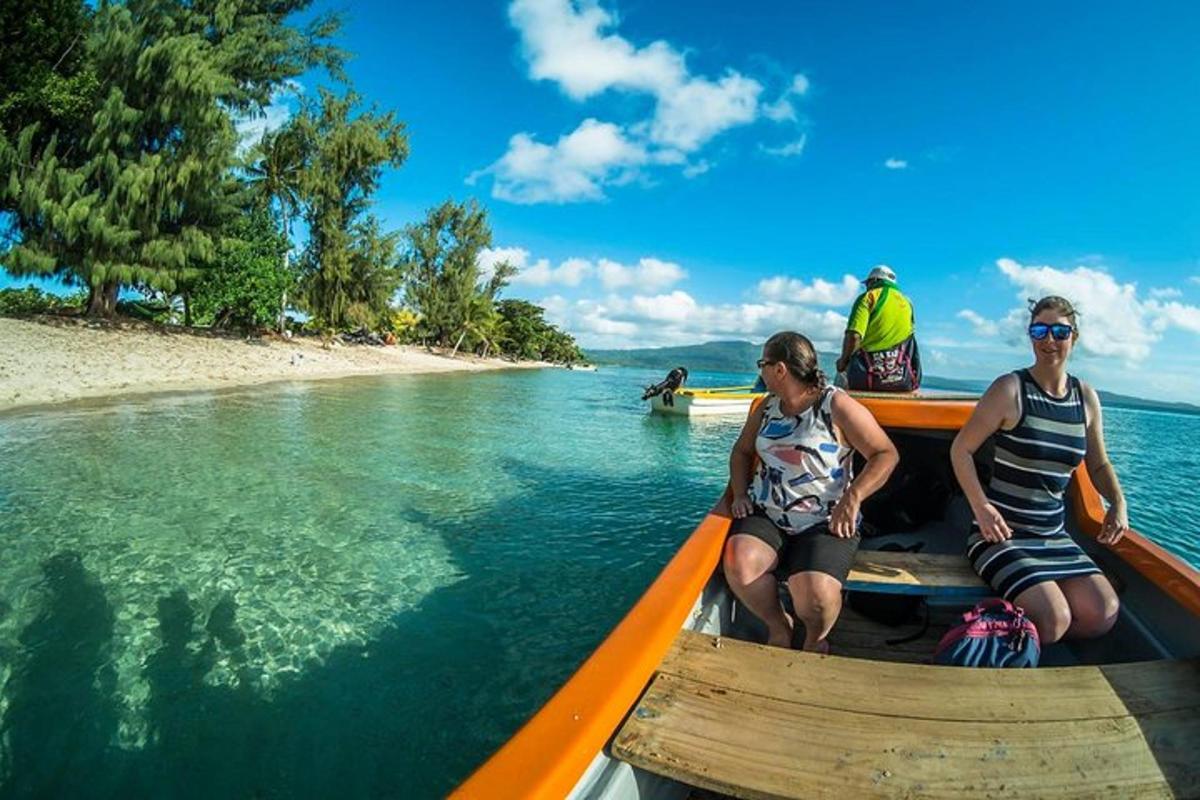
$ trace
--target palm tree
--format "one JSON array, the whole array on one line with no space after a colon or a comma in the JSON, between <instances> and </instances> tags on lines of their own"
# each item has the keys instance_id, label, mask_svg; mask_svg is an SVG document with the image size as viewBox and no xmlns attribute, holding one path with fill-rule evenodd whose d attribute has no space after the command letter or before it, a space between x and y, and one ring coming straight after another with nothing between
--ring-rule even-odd
<instances>
[{"instance_id":1,"label":"palm tree","mask_svg":"<svg viewBox=\"0 0 1200 800\"><path fill-rule=\"evenodd\" d=\"M304 173L311 151L308 138L299 126L292 124L276 130L266 132L256 147L257 158L247 169L249 180L258 196L271 208L278 213L287 246L282 256L285 272L290 267L292 246L291 231L291 220L300 213L303 199L302 188ZM281 333L284 327L288 292L284 290L281 298L279 324Z\"/></svg>"}]
</instances>

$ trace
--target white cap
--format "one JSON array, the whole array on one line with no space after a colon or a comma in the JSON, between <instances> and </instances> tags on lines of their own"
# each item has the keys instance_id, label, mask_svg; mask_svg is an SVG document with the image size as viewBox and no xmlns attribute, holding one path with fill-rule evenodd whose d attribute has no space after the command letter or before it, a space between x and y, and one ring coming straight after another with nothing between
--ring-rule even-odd
<instances>
[{"instance_id":1,"label":"white cap","mask_svg":"<svg viewBox=\"0 0 1200 800\"><path fill-rule=\"evenodd\" d=\"M894 271L886 265L881 264L874 267L862 282L867 283L874 280L885 280L891 282L896 282L896 276Z\"/></svg>"}]
</instances>

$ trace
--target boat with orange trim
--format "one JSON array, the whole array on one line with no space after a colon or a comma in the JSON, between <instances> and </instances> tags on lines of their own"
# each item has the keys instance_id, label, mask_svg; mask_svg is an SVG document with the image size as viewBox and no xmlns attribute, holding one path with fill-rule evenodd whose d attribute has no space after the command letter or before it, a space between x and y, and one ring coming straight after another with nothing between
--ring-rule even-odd
<instances>
[{"instance_id":1,"label":"boat with orange trim","mask_svg":"<svg viewBox=\"0 0 1200 800\"><path fill-rule=\"evenodd\" d=\"M879 630L846 608L829 638L835 655L803 653L749 643L762 636L750 614L739 614L718 566L731 520L723 495L635 605L560 690L454 793L454 797L610 798L759 797L1089 797L1102 796L1200 797L1200 572L1133 530L1112 548L1097 543L1105 508L1084 469L1077 470L1068 490L1068 531L1116 586L1122 607L1116 627L1103 638L1049 644L1035 670L965 669L929 664L936 637L971 601L928 579L891 561L869 559L878 541L922 541L931 559L961 557L969 520L949 466L949 444L975 405L966 399L859 396L901 450L901 466L888 483L925 487L936 502L926 509L902 508L885 486L863 514L882 534L863 543L869 566L858 576L899 598L914 591L927 593L929 631L903 646L891 646L896 630Z\"/></svg>"}]
</instances>

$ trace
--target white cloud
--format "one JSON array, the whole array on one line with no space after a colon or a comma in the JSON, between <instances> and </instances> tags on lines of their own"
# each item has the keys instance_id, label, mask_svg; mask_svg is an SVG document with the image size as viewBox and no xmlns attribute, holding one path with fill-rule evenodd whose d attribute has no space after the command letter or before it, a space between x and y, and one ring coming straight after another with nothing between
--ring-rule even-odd
<instances>
[{"instance_id":1,"label":"white cloud","mask_svg":"<svg viewBox=\"0 0 1200 800\"><path fill-rule=\"evenodd\" d=\"M1182 297L1182 292L1178 289L1172 288L1157 288L1149 290L1150 298L1161 299L1170 299Z\"/></svg>"},{"instance_id":2,"label":"white cloud","mask_svg":"<svg viewBox=\"0 0 1200 800\"><path fill-rule=\"evenodd\" d=\"M484 248L477 256L476 262L481 274L481 280L485 282L491 278L496 265L501 262L506 262L520 271L525 269L528 262L529 254L527 250L517 247L507 248Z\"/></svg>"},{"instance_id":3,"label":"white cloud","mask_svg":"<svg viewBox=\"0 0 1200 800\"><path fill-rule=\"evenodd\" d=\"M845 305L854 300L860 290L860 282L851 275L845 274L839 283L833 283L820 278L814 279L811 284L806 284L802 281L781 276L762 280L757 284L757 292L764 299L772 302L835 306Z\"/></svg>"},{"instance_id":4,"label":"white cloud","mask_svg":"<svg viewBox=\"0 0 1200 800\"><path fill-rule=\"evenodd\" d=\"M974 335L981 338L990 339L998 337L1000 333L1000 325L995 322L986 319L976 312L969 309L962 309L955 316L969 322L973 328Z\"/></svg>"},{"instance_id":5,"label":"white cloud","mask_svg":"<svg viewBox=\"0 0 1200 800\"><path fill-rule=\"evenodd\" d=\"M792 83L779 99L773 103L762 104L762 113L765 117L776 122L789 121L796 121L797 115L795 108L791 100L791 96L802 96L806 94L809 88L809 81L807 77L798 73L794 78Z\"/></svg>"},{"instance_id":6,"label":"white cloud","mask_svg":"<svg viewBox=\"0 0 1200 800\"><path fill-rule=\"evenodd\" d=\"M691 73L685 54L661 39L639 48L613 31L617 17L592 0L513 0L509 8L509 19L519 32L531 79L553 81L571 99L582 102L608 91L649 95L655 104L650 118L620 126L591 119L553 145L540 144L529 132L511 136L508 152L490 166L469 176L468 184L487 174L494 176L493 197L520 203L594 201L604 199L603 186L629 183L643 167L650 165L680 165L685 177L696 176L711 167L708 161L689 162L687 157L724 132L764 117L778 122L795 122L797 115L791 99L805 94L810 86L807 77L797 74L775 103L762 103L763 84L731 68L714 79ZM567 143L587 126L606 129L603 139L595 132L572 153L564 152Z\"/></svg>"},{"instance_id":7,"label":"white cloud","mask_svg":"<svg viewBox=\"0 0 1200 800\"><path fill-rule=\"evenodd\" d=\"M799 139L778 147L769 147L760 145L761 150L769 154L784 157L792 157L801 155L806 145L806 135L802 135Z\"/></svg>"},{"instance_id":8,"label":"white cloud","mask_svg":"<svg viewBox=\"0 0 1200 800\"><path fill-rule=\"evenodd\" d=\"M510 282L514 285L545 286L550 285L577 286L587 277L592 274L593 269L591 263L582 259L572 258L564 261L557 267L552 267L548 259L540 259L530 266L520 271Z\"/></svg>"},{"instance_id":9,"label":"white cloud","mask_svg":"<svg viewBox=\"0 0 1200 800\"><path fill-rule=\"evenodd\" d=\"M632 287L644 291L653 291L670 286L684 279L688 274L677 264L653 258L641 258L636 266L626 266L612 260L602 259L598 262L596 271L601 283L605 289L610 290L626 287Z\"/></svg>"},{"instance_id":10,"label":"white cloud","mask_svg":"<svg viewBox=\"0 0 1200 800\"><path fill-rule=\"evenodd\" d=\"M1070 300L1079 312L1080 337L1077 344L1082 353L1095 357L1119 359L1133 365L1149 356L1153 347L1170 328L1200 334L1200 308L1181 303L1139 298L1136 283L1118 283L1108 272L1089 266L1080 266L1067 270L1046 266L1026 266L1012 259L1002 258L996 262L1002 274L1018 287L1017 298L1020 305L1011 309L1003 320L992 322L969 310L961 311L958 316L971 322L980 335L1001 335L1013 343L1020 342L1022 329L1028 319L1027 300L1052 295L1062 296Z\"/></svg>"},{"instance_id":11,"label":"white cloud","mask_svg":"<svg viewBox=\"0 0 1200 800\"><path fill-rule=\"evenodd\" d=\"M649 139L656 144L692 151L726 129L753 121L758 113L758 99L764 87L756 81L730 69L716 81L692 75L686 65L686 56L661 39L639 49L619 35L606 32L617 23L613 15L595 3L566 0L514 0L509 9L510 19L521 35L523 48L533 79L555 81L570 98L581 102L610 89L651 95L656 101L656 109L648 128Z\"/></svg>"},{"instance_id":12,"label":"white cloud","mask_svg":"<svg viewBox=\"0 0 1200 800\"><path fill-rule=\"evenodd\" d=\"M1200 334L1200 307L1185 305L1178 302L1162 303L1156 300L1150 300L1144 306L1154 318L1154 324L1158 331L1173 327L1189 332Z\"/></svg>"},{"instance_id":13,"label":"white cloud","mask_svg":"<svg viewBox=\"0 0 1200 800\"><path fill-rule=\"evenodd\" d=\"M900 170L907 169L909 165L907 160L893 157L890 157L884 163L885 167L890 170Z\"/></svg>"},{"instance_id":14,"label":"white cloud","mask_svg":"<svg viewBox=\"0 0 1200 800\"><path fill-rule=\"evenodd\" d=\"M467 182L472 185L482 175L491 174L494 180L492 193L494 197L518 203L562 203L603 199L603 185L626 182L634 176L636 168L646 163L648 158L644 147L629 140L618 126L588 118L571 133L561 137L554 145L539 143L528 133L518 133L510 139L508 152L492 165L471 175Z\"/></svg>"},{"instance_id":15,"label":"white cloud","mask_svg":"<svg viewBox=\"0 0 1200 800\"><path fill-rule=\"evenodd\" d=\"M828 310L822 311L782 303L702 304L686 292L678 290L667 294L634 296L627 298L612 295L600 301L588 300L567 301L559 296L536 301L547 309L547 320L577 335L583 346L600 347L662 346L732 338L762 340L781 330L798 330L809 336L820 349L831 350L838 346L845 326L845 315Z\"/></svg>"}]
</instances>

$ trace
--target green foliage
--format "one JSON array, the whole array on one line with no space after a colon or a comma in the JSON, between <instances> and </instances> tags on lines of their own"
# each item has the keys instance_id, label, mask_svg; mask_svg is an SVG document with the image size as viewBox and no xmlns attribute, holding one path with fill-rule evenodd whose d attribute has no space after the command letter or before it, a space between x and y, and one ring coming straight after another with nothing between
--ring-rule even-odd
<instances>
[{"instance_id":1,"label":"green foliage","mask_svg":"<svg viewBox=\"0 0 1200 800\"><path fill-rule=\"evenodd\" d=\"M494 347L500 332L500 319L494 308L495 296L515 273L515 268L504 262L497 264L491 276L485 282L478 263L479 254L493 242L485 211L473 200L463 204L447 201L428 212L425 220L406 229L407 247L401 263L406 275L405 300L421 317L417 332L421 338L438 345L486 351Z\"/></svg>"},{"instance_id":2,"label":"green foliage","mask_svg":"<svg viewBox=\"0 0 1200 800\"><path fill-rule=\"evenodd\" d=\"M24 316L52 312L70 308L79 308L86 299L86 295L76 294L65 297L45 292L32 285L22 288L9 288L0 290L0 316Z\"/></svg>"},{"instance_id":3,"label":"green foliage","mask_svg":"<svg viewBox=\"0 0 1200 800\"><path fill-rule=\"evenodd\" d=\"M498 301L496 308L501 320L501 333L500 345L504 352L525 360L541 360L569 364L584 361L585 357L571 336L544 321L544 309L528 301L512 299Z\"/></svg>"},{"instance_id":4,"label":"green foliage","mask_svg":"<svg viewBox=\"0 0 1200 800\"><path fill-rule=\"evenodd\" d=\"M336 19L321 17L304 31L283 24L288 16L307 7L311 0L197 0L188 4L150 0L130 0L121 4L99 4L83 38L85 61L105 80L86 138L74 147L53 134L42 147L36 123L23 128L15 142L0 137L0 198L0 206L15 210L20 236L4 258L8 269L17 274L66 272L72 280L92 289L89 313L111 314L120 285L134 284L165 292L194 277L198 266L214 262L221 225L237 209L238 186L231 173L237 139L231 115L267 104L275 87L318 62L338 68L342 55L323 42L336 28Z\"/></svg>"},{"instance_id":5,"label":"green foliage","mask_svg":"<svg viewBox=\"0 0 1200 800\"><path fill-rule=\"evenodd\" d=\"M360 99L352 92L341 98L322 88L319 109L308 103L293 122L294 132L310 155L300 183L307 206L307 221L311 237L301 261L303 305L322 324L338 329L384 313L401 279L395 270L396 234L381 235L375 218L363 219L378 185L384 166L400 166L408 155L408 141L402 124L391 113L381 114L373 109L351 117Z\"/></svg>"},{"instance_id":6,"label":"green foliage","mask_svg":"<svg viewBox=\"0 0 1200 800\"><path fill-rule=\"evenodd\" d=\"M189 292L191 309L197 322L212 324L220 327L233 326L251 329L270 326L279 316L282 296L294 286L295 277L283 259L287 244L268 211L261 207L252 212L240 217L230 226L221 242L215 263L201 274Z\"/></svg>"},{"instance_id":7,"label":"green foliage","mask_svg":"<svg viewBox=\"0 0 1200 800\"><path fill-rule=\"evenodd\" d=\"M66 148L86 138L88 120L99 98L100 83L85 43L93 11L83 0L28 0L0 3L0 135L13 140L29 125L39 125L33 148L39 153L53 136Z\"/></svg>"}]
</instances>

